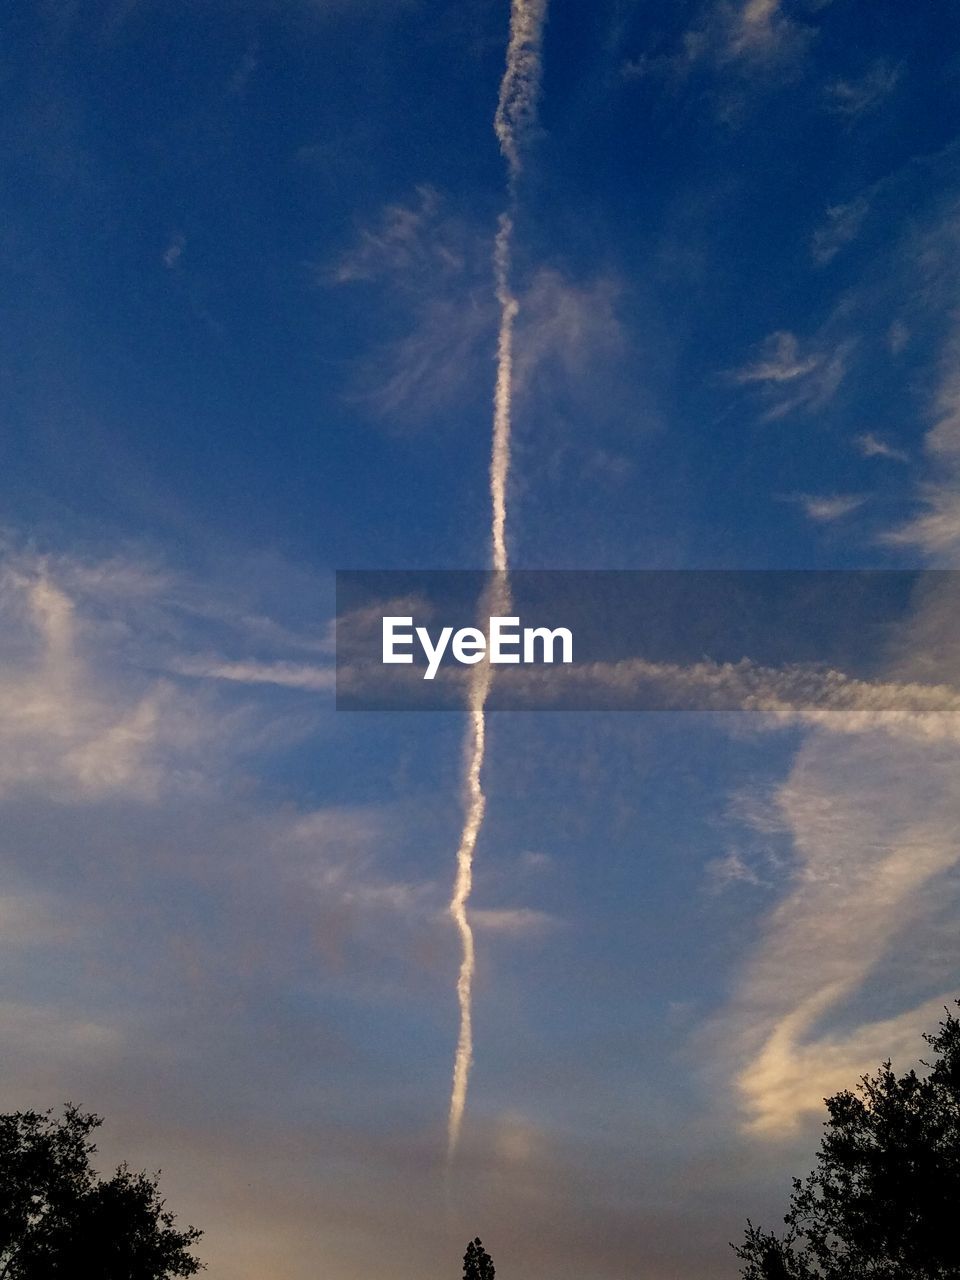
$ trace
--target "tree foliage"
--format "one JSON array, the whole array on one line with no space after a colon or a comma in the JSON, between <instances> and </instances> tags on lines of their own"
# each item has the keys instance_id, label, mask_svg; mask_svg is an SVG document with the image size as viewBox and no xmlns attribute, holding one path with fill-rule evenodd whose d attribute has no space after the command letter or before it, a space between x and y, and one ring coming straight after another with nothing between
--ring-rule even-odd
<instances>
[{"instance_id":1,"label":"tree foliage","mask_svg":"<svg viewBox=\"0 0 960 1280\"><path fill-rule=\"evenodd\" d=\"M923 1076L912 1070L898 1077L887 1060L875 1075L862 1077L854 1092L844 1091L826 1100L828 1115L815 1170L804 1180L794 1179L784 1236L760 1230L748 1222L743 1245L735 1247L744 1280L918 1280L939 1280L960 1276L960 1232L957 1228L960 1199L960 1021L948 1011L937 1033L923 1036L934 1052Z\"/></svg>"},{"instance_id":2,"label":"tree foliage","mask_svg":"<svg viewBox=\"0 0 960 1280\"><path fill-rule=\"evenodd\" d=\"M476 1238L468 1244L463 1261L463 1280L494 1280L495 1274L495 1268L491 1257L484 1249L480 1239Z\"/></svg>"},{"instance_id":3,"label":"tree foliage","mask_svg":"<svg viewBox=\"0 0 960 1280\"><path fill-rule=\"evenodd\" d=\"M159 1192L157 1178L121 1165L110 1179L102 1180L89 1165L96 1148L89 1134L102 1123L101 1118L67 1105L61 1118L30 1111L0 1115L0 1280L160 1280L194 1275L202 1266L189 1250L202 1233L193 1226L179 1231Z\"/></svg>"}]
</instances>

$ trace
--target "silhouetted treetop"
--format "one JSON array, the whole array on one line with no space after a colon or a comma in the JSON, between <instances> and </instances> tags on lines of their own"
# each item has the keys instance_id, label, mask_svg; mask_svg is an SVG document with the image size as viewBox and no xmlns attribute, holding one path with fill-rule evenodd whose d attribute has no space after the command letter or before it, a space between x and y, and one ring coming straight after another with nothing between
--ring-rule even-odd
<instances>
[{"instance_id":1,"label":"silhouetted treetop","mask_svg":"<svg viewBox=\"0 0 960 1280\"><path fill-rule=\"evenodd\" d=\"M495 1274L495 1268L491 1257L484 1249L480 1239L476 1238L468 1244L463 1261L463 1280L494 1280Z\"/></svg>"},{"instance_id":2,"label":"silhouetted treetop","mask_svg":"<svg viewBox=\"0 0 960 1280\"><path fill-rule=\"evenodd\" d=\"M102 1122L100 1117L67 1105L61 1118L30 1111L0 1115L0 1279L5 1280L161 1280L194 1275L203 1265L189 1252L202 1233L194 1227L176 1230L174 1215L165 1209L156 1178L121 1165L110 1179L101 1179L89 1164L97 1146L88 1137Z\"/></svg>"},{"instance_id":3,"label":"silhouetted treetop","mask_svg":"<svg viewBox=\"0 0 960 1280\"><path fill-rule=\"evenodd\" d=\"M960 1021L948 1011L936 1034L923 1035L934 1052L923 1077L912 1070L898 1077L887 1060L874 1075L864 1076L854 1092L844 1091L826 1100L828 1115L815 1170L803 1181L795 1178L783 1237L747 1224L744 1243L736 1251L744 1280L925 1280L941 1280L960 1276L960 1071Z\"/></svg>"}]
</instances>

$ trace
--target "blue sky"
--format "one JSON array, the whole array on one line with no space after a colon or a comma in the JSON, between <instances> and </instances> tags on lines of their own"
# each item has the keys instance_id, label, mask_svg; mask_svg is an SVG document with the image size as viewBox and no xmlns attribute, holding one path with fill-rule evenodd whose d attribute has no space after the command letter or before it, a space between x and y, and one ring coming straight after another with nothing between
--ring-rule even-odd
<instances>
[{"instance_id":1,"label":"blue sky","mask_svg":"<svg viewBox=\"0 0 960 1280\"><path fill-rule=\"evenodd\" d=\"M2 20L2 465L0 469L0 929L5 1109L74 1100L105 1113L104 1155L163 1169L171 1206L203 1227L210 1277L368 1280L390 1255L397 1275L456 1276L465 1241L479 1232L505 1278L735 1275L730 1241L748 1217L773 1225L816 1145L820 1099L890 1053L908 1063L958 983L956 588L938 578L900 629L884 678L844 706L766 707L765 714L491 714L472 916L477 938L476 1057L461 1147L447 1173L444 1129L456 1028L457 940L446 911L461 820L462 718L452 714L336 713L332 693L333 570L485 567L489 557L488 473L498 314L491 257L508 184L493 125L511 15L506 0L107 0L94 4L13 1ZM918 14L891 0L716 0L675 4L551 2L543 35L541 99L515 190L512 277L516 317L508 541L516 568L948 568L960 552L960 146L955 131L960 49L954 5L934 0ZM916 681L941 689L931 711Z\"/></svg>"}]
</instances>

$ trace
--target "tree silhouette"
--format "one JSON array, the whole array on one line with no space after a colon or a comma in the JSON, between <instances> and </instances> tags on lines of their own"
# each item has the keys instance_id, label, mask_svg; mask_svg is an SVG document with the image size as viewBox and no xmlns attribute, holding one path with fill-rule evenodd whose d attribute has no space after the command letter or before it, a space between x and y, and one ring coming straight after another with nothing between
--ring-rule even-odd
<instances>
[{"instance_id":1,"label":"tree silhouette","mask_svg":"<svg viewBox=\"0 0 960 1280\"><path fill-rule=\"evenodd\" d=\"M0 1115L0 1280L157 1280L194 1275L202 1266L189 1250L202 1233L194 1227L176 1230L174 1216L165 1209L155 1178L121 1165L110 1179L102 1180L89 1165L96 1148L88 1136L103 1120L68 1105L60 1119L31 1111Z\"/></svg>"},{"instance_id":2,"label":"tree silhouette","mask_svg":"<svg viewBox=\"0 0 960 1280\"><path fill-rule=\"evenodd\" d=\"M480 1239L476 1238L468 1244L463 1260L463 1280L494 1280L495 1274L495 1268L491 1257L484 1249Z\"/></svg>"},{"instance_id":3,"label":"tree silhouette","mask_svg":"<svg viewBox=\"0 0 960 1280\"><path fill-rule=\"evenodd\" d=\"M815 1170L803 1181L795 1178L783 1237L747 1224L744 1243L735 1248L745 1280L934 1280L960 1276L960 1232L957 1227L960 1198L960 1021L948 1011L936 1034L923 1035L934 1054L924 1077L912 1070L898 1078L887 1060L873 1076L863 1076L855 1092L844 1091L826 1100L828 1115Z\"/></svg>"}]
</instances>

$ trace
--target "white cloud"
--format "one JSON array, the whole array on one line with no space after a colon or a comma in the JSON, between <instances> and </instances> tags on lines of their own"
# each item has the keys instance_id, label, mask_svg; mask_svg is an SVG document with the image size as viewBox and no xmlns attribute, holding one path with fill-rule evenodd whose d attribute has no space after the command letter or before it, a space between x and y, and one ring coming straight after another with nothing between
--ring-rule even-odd
<instances>
[{"instance_id":1,"label":"white cloud","mask_svg":"<svg viewBox=\"0 0 960 1280\"><path fill-rule=\"evenodd\" d=\"M20 785L38 784L94 796L119 788L145 795L154 792L159 765L154 749L165 743L186 748L190 737L189 718L179 718L175 707L160 727L159 710L168 692L161 684L145 691L125 690L122 701L97 688L95 675L85 659L73 601L53 579L43 563L30 567L6 567L0 589L7 608L7 627L2 639L14 656L0 685L0 791Z\"/></svg>"},{"instance_id":2,"label":"white cloud","mask_svg":"<svg viewBox=\"0 0 960 1280\"><path fill-rule=\"evenodd\" d=\"M705 711L734 710L752 713L757 731L791 727L814 728L841 736L879 735L932 744L960 744L960 689L956 682L959 674L942 654L937 654L934 666L935 639L926 637L932 656L920 667L922 678L912 679L909 661L903 663L903 678L863 680L829 668L807 665L764 667L746 659L731 664L705 661L685 665L631 658L617 662L574 665L547 672L532 668L525 678L535 690L548 679L554 691L586 698L616 691L625 699L650 700L647 704ZM943 618L949 616L949 601L938 617L928 601L927 610L941 632Z\"/></svg>"},{"instance_id":3,"label":"white cloud","mask_svg":"<svg viewBox=\"0 0 960 1280\"><path fill-rule=\"evenodd\" d=\"M908 464L910 460L909 454L883 440L870 431L856 437L854 443L863 457L868 458L879 457Z\"/></svg>"},{"instance_id":4,"label":"white cloud","mask_svg":"<svg viewBox=\"0 0 960 1280\"><path fill-rule=\"evenodd\" d=\"M797 495L794 499L801 507L808 518L818 523L830 523L846 517L862 506L866 499L860 495L841 495L826 496L806 495Z\"/></svg>"},{"instance_id":5,"label":"white cloud","mask_svg":"<svg viewBox=\"0 0 960 1280\"><path fill-rule=\"evenodd\" d=\"M851 119L857 118L877 108L895 90L901 75L901 68L879 60L873 64L863 76L856 80L842 79L830 83L825 90L825 100L830 110Z\"/></svg>"},{"instance_id":6,"label":"white cloud","mask_svg":"<svg viewBox=\"0 0 960 1280\"><path fill-rule=\"evenodd\" d=\"M746 1125L757 1136L780 1137L822 1110L823 1097L846 1087L888 1055L905 1067L922 1053L921 1032L932 1027L951 992L942 992L944 966L954 968L960 957L955 940L933 958L927 944L932 913L957 896L956 868L960 865L960 798L956 786L959 742L955 692L951 732L912 733L923 686L903 686L898 695L903 720L895 733L877 732L878 724L853 737L816 731L803 742L786 781L776 790L762 830L775 825L793 842L793 866L787 893L767 919L761 939L748 960L723 1028ZM938 611L944 600L940 592L903 637L912 661L923 665L926 648L936 649L930 629L955 631L956 610ZM895 976L892 981L873 981L883 971ZM889 682L883 697L890 699L897 682Z\"/></svg>"},{"instance_id":7,"label":"white cloud","mask_svg":"<svg viewBox=\"0 0 960 1280\"><path fill-rule=\"evenodd\" d=\"M377 225L360 230L355 243L334 265L329 274L332 282L340 284L386 280L404 290L417 289L440 278L462 275L467 270L472 249L472 235L464 223L449 214L438 191L428 184L415 188L415 201L409 204L391 203L384 208Z\"/></svg>"},{"instance_id":8,"label":"white cloud","mask_svg":"<svg viewBox=\"0 0 960 1280\"><path fill-rule=\"evenodd\" d=\"M805 1115L818 1111L826 1094L847 1086L881 1057L903 1051L906 1032L915 1055L919 1032L930 1024L929 1009L943 1006L940 992L922 1008L874 1022L857 1009L866 980L893 948L911 946L906 931L923 927L914 915L924 887L956 865L960 855L953 833L959 814L951 779L957 768L956 745L947 748L867 739L840 741L815 737L802 749L790 777L776 798L785 828L792 835L797 860L792 888L768 921L763 941L749 965L737 1003L742 1007L737 1037L753 1048L750 1056L736 1080L752 1129L773 1135L791 1130Z\"/></svg>"},{"instance_id":9,"label":"white cloud","mask_svg":"<svg viewBox=\"0 0 960 1280\"><path fill-rule=\"evenodd\" d=\"M958 333L948 351L935 401L937 421L925 437L925 448L932 458L941 460L948 464L956 464L960 459L960 333Z\"/></svg>"},{"instance_id":10,"label":"white cloud","mask_svg":"<svg viewBox=\"0 0 960 1280\"><path fill-rule=\"evenodd\" d=\"M548 913L530 908L509 908L489 909L475 908L469 912L471 922L480 929L485 931L512 935L523 935L538 934L559 924L558 919Z\"/></svg>"},{"instance_id":11,"label":"white cloud","mask_svg":"<svg viewBox=\"0 0 960 1280\"><path fill-rule=\"evenodd\" d=\"M892 355L898 355L903 351L910 341L910 330L902 320L896 319L890 323L887 333L887 344Z\"/></svg>"},{"instance_id":12,"label":"white cloud","mask_svg":"<svg viewBox=\"0 0 960 1280\"><path fill-rule=\"evenodd\" d=\"M195 657L176 660L172 669L183 675L221 680L246 684L267 684L313 692L330 692L335 686L335 669L330 666L314 666L291 662L226 661L213 657L208 658Z\"/></svg>"},{"instance_id":13,"label":"white cloud","mask_svg":"<svg viewBox=\"0 0 960 1280\"><path fill-rule=\"evenodd\" d=\"M354 247L322 279L333 284L375 283L384 289L388 316L397 311L399 332L383 341L374 340L347 395L379 416L401 423L422 423L424 419L456 410L460 416L464 402L488 403L493 393L491 354L499 319L492 265L492 242L488 232L451 213L446 202L434 188L421 187L410 204L391 204L372 229L362 231ZM592 387L626 351L625 333L618 315L619 287L608 275L575 280L557 268L542 268L516 291L519 308L514 348L513 382L516 395L529 391L567 395L589 382Z\"/></svg>"},{"instance_id":14,"label":"white cloud","mask_svg":"<svg viewBox=\"0 0 960 1280\"><path fill-rule=\"evenodd\" d=\"M337 285L373 284L385 290L387 319L397 311L399 335L373 342L347 395L353 400L370 408L376 415L410 423L453 408L485 374L490 354L483 349L496 327L497 309L491 277L489 237L452 211L436 188L419 186L411 202L389 204L372 227L361 229L353 246L332 266L317 273L321 282Z\"/></svg>"},{"instance_id":15,"label":"white cloud","mask_svg":"<svg viewBox=\"0 0 960 1280\"><path fill-rule=\"evenodd\" d=\"M932 558L952 562L960 551L960 492L951 484L931 484L921 488L921 497L925 510L895 530L883 535L881 541L891 544L918 547Z\"/></svg>"},{"instance_id":16,"label":"white cloud","mask_svg":"<svg viewBox=\"0 0 960 1280\"><path fill-rule=\"evenodd\" d=\"M883 537L883 542L920 547L928 556L947 562L960 553L960 332L956 332L949 344L942 364L939 383L933 398L935 421L924 437L924 451L930 466L931 476L921 488L922 512Z\"/></svg>"},{"instance_id":17,"label":"white cloud","mask_svg":"<svg viewBox=\"0 0 960 1280\"><path fill-rule=\"evenodd\" d=\"M729 51L733 56L742 57L779 58L799 51L807 46L812 34L809 28L804 28L784 15L781 0L746 0L742 7L736 11L730 25Z\"/></svg>"},{"instance_id":18,"label":"white cloud","mask_svg":"<svg viewBox=\"0 0 960 1280\"><path fill-rule=\"evenodd\" d=\"M849 202L828 207L826 211L826 223L814 232L811 249L814 260L821 264L828 264L847 245L854 241L859 233L870 206L869 199L863 195Z\"/></svg>"},{"instance_id":19,"label":"white cloud","mask_svg":"<svg viewBox=\"0 0 960 1280\"><path fill-rule=\"evenodd\" d=\"M821 361L819 356L811 354L800 357L798 339L791 332L779 331L765 339L758 359L733 373L734 380L740 383L786 383L805 377L816 369Z\"/></svg>"},{"instance_id":20,"label":"white cloud","mask_svg":"<svg viewBox=\"0 0 960 1280\"><path fill-rule=\"evenodd\" d=\"M247 565L236 567L236 591L129 561L124 564L9 555L0 582L0 761L18 768L3 797L0 940L17 998L0 1005L5 1105L45 1107L71 1097L109 1116L103 1154L171 1169L163 1184L173 1206L203 1223L211 1268L238 1254L236 1223L258 1262L237 1255L233 1274L270 1270L266 1252L280 1250L283 1275L311 1265L299 1251L316 1226L315 1201L343 1196L329 1216L334 1235L348 1219L357 1239L367 1242L383 1197L363 1200L372 1151L378 1151L406 1189L418 1177L422 1184L396 1220L425 1211L435 1198L436 1139L431 1108L446 1082L452 933L444 907L449 890L442 832L457 804L403 744L409 770L402 780L374 766L354 783L364 796L355 806L305 806L288 771L278 786L269 752L278 704L285 723L296 699L259 683L262 678L304 684L325 668L290 661L317 633L268 618L244 592ZM512 883L531 879L513 864L501 878L489 920L489 947L534 946L548 918L530 907L510 908ZM302 756L306 789L323 794L333 784L329 754L344 750L342 734ZM532 1139L518 1119L499 1131L499 1166L522 1161ZM271 1141L278 1155L251 1193L242 1170ZM194 654L211 683L175 676ZM210 1161L230 1171L208 1198ZM335 1117L327 1127L304 1133L303 1115ZM196 730L180 742L173 731L185 713ZM290 1186L274 1172L301 1160ZM253 1132L237 1119L251 1113L251 1098L258 1099ZM37 768L23 776L28 754Z\"/></svg>"},{"instance_id":21,"label":"white cloud","mask_svg":"<svg viewBox=\"0 0 960 1280\"><path fill-rule=\"evenodd\" d=\"M627 338L618 314L619 287L612 278L600 276L576 282L554 268L541 268L520 298L514 378L517 394L523 394L546 380L570 383L585 380L600 361L619 359L626 350Z\"/></svg>"},{"instance_id":22,"label":"white cloud","mask_svg":"<svg viewBox=\"0 0 960 1280\"><path fill-rule=\"evenodd\" d=\"M794 1132L804 1120L822 1112L823 1099L850 1087L862 1076L875 1070L880 1063L890 1057L902 1069L913 1066L924 1050L921 1032L934 1026L955 995L951 989L898 1016L860 1025L844 1033L820 1036L806 1044L803 1039L821 1014L843 995L842 988L825 988L780 1021L750 1066L741 1073L738 1083L750 1115L749 1130L759 1136L778 1137Z\"/></svg>"},{"instance_id":23,"label":"white cloud","mask_svg":"<svg viewBox=\"0 0 960 1280\"><path fill-rule=\"evenodd\" d=\"M482 348L494 316L490 299L467 290L461 298L426 296L417 303L415 314L401 337L374 347L363 363L361 372L348 396L355 402L368 405L378 416L410 423L447 412L468 396L470 387L476 385L483 373Z\"/></svg>"},{"instance_id":24,"label":"white cloud","mask_svg":"<svg viewBox=\"0 0 960 1280\"><path fill-rule=\"evenodd\" d=\"M816 35L814 27L797 22L784 13L781 0L746 0L737 4L722 0L707 9L697 24L686 31L683 38L682 64L689 67L705 61L722 68L736 67L741 73L750 74L788 67L803 57Z\"/></svg>"},{"instance_id":25,"label":"white cloud","mask_svg":"<svg viewBox=\"0 0 960 1280\"><path fill-rule=\"evenodd\" d=\"M804 347L792 332L778 331L768 336L760 346L757 358L731 373L730 378L739 385L756 385L771 404L761 417L765 421L778 420L798 410L813 412L824 408L835 395L846 373L852 342Z\"/></svg>"},{"instance_id":26,"label":"white cloud","mask_svg":"<svg viewBox=\"0 0 960 1280\"><path fill-rule=\"evenodd\" d=\"M181 235L176 235L170 242L163 254L163 260L164 264L167 268L172 270L178 266L186 244L185 238Z\"/></svg>"},{"instance_id":27,"label":"white cloud","mask_svg":"<svg viewBox=\"0 0 960 1280\"><path fill-rule=\"evenodd\" d=\"M554 864L554 859L550 854L539 850L525 850L520 856L520 864L523 868L536 871L551 870Z\"/></svg>"},{"instance_id":28,"label":"white cloud","mask_svg":"<svg viewBox=\"0 0 960 1280\"><path fill-rule=\"evenodd\" d=\"M209 593L209 615L204 619L188 588L168 575L132 561L100 563L18 553L8 549L0 564L0 654L4 659L0 688L0 792L41 788L52 798L93 801L111 795L150 801L170 787L180 790L209 785L245 750L256 748L277 726L264 708L225 702L187 688L171 674L191 665L176 652L185 629L222 627L214 591ZM324 671L291 663L233 663L225 660L203 664L203 673L229 679L308 687L329 687Z\"/></svg>"},{"instance_id":29,"label":"white cloud","mask_svg":"<svg viewBox=\"0 0 960 1280\"><path fill-rule=\"evenodd\" d=\"M706 865L706 872L709 888L714 892L721 892L733 884L746 884L757 887L764 883L756 870L746 862L741 854L734 849L721 857L710 860Z\"/></svg>"},{"instance_id":30,"label":"white cloud","mask_svg":"<svg viewBox=\"0 0 960 1280\"><path fill-rule=\"evenodd\" d=\"M674 48L655 52L646 50L621 62L620 75L629 80L655 77L675 87L687 81L696 70L710 70L724 81L717 104L721 117L728 121L736 119L743 110L743 90L759 86L769 87L795 75L817 34L815 26L795 20L785 13L782 0L710 0L701 10L693 24L685 30Z\"/></svg>"}]
</instances>

